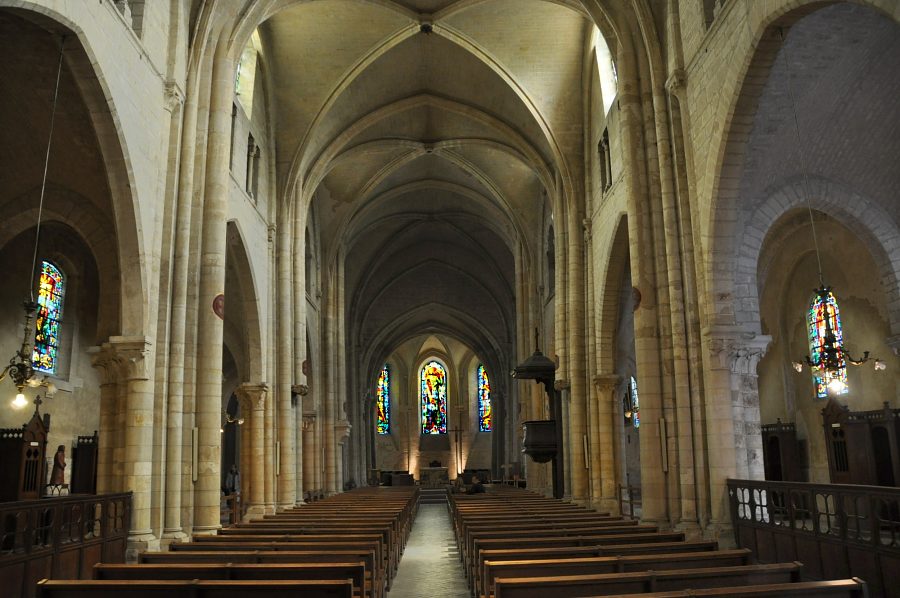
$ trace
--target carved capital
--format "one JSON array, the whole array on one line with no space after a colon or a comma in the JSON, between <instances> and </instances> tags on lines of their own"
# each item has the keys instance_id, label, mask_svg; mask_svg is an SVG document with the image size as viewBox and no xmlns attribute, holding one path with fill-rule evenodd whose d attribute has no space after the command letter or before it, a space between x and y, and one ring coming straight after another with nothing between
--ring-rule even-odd
<instances>
[{"instance_id":1,"label":"carved capital","mask_svg":"<svg viewBox=\"0 0 900 598\"><path fill-rule=\"evenodd\" d=\"M571 384L569 380L563 379L559 379L554 381L554 388L559 391L566 390L570 388Z\"/></svg>"},{"instance_id":2,"label":"carved capital","mask_svg":"<svg viewBox=\"0 0 900 598\"><path fill-rule=\"evenodd\" d=\"M772 339L770 335L761 335L734 326L720 326L709 329L706 334L709 338L709 349L711 358L716 365L716 369L726 369L735 374L756 374L756 367L764 355Z\"/></svg>"},{"instance_id":3,"label":"carved capital","mask_svg":"<svg viewBox=\"0 0 900 598\"><path fill-rule=\"evenodd\" d=\"M601 375L594 376L592 380L599 393L598 399L602 400L606 398L606 395L613 392L618 384L621 382L621 376L614 374L599 374Z\"/></svg>"},{"instance_id":4,"label":"carved capital","mask_svg":"<svg viewBox=\"0 0 900 598\"><path fill-rule=\"evenodd\" d=\"M291 393L302 396L307 396L309 392L309 386L302 384L297 385L291 385Z\"/></svg>"},{"instance_id":5,"label":"carved capital","mask_svg":"<svg viewBox=\"0 0 900 598\"><path fill-rule=\"evenodd\" d=\"M308 412L303 414L302 419L302 429L304 432L310 430L314 428L317 416L315 412Z\"/></svg>"},{"instance_id":6,"label":"carved capital","mask_svg":"<svg viewBox=\"0 0 900 598\"><path fill-rule=\"evenodd\" d=\"M686 75L684 69L675 69L670 75L665 83L665 87L668 93L675 96L680 99L681 95L685 88Z\"/></svg>"},{"instance_id":7,"label":"carved capital","mask_svg":"<svg viewBox=\"0 0 900 598\"><path fill-rule=\"evenodd\" d=\"M235 389L235 393L241 405L242 413L249 411L260 411L264 409L268 391L268 387L266 383L244 383L240 385Z\"/></svg>"},{"instance_id":8,"label":"carved capital","mask_svg":"<svg viewBox=\"0 0 900 598\"><path fill-rule=\"evenodd\" d=\"M349 439L350 433L352 426L349 421L345 420L340 420L334 424L335 437L339 444L344 444Z\"/></svg>"},{"instance_id":9,"label":"carved capital","mask_svg":"<svg viewBox=\"0 0 900 598\"><path fill-rule=\"evenodd\" d=\"M171 113L173 113L177 110L179 110L184 101L184 94L175 80L169 78L164 84L164 89L163 93L166 110Z\"/></svg>"},{"instance_id":10,"label":"carved capital","mask_svg":"<svg viewBox=\"0 0 900 598\"><path fill-rule=\"evenodd\" d=\"M101 379L101 386L103 386L117 383L119 379L119 371L118 364L112 351L108 346L101 345L89 348L88 353L90 356L92 366L98 371Z\"/></svg>"},{"instance_id":11,"label":"carved capital","mask_svg":"<svg viewBox=\"0 0 900 598\"><path fill-rule=\"evenodd\" d=\"M149 378L149 359L151 342L145 337L141 336L132 337L112 336L108 341L97 347L93 347L89 351L93 365L101 375L104 384L111 384L122 381L145 380Z\"/></svg>"},{"instance_id":12,"label":"carved capital","mask_svg":"<svg viewBox=\"0 0 900 598\"><path fill-rule=\"evenodd\" d=\"M592 224L591 220L587 218L582 220L583 233L585 242L590 242L592 238Z\"/></svg>"}]
</instances>

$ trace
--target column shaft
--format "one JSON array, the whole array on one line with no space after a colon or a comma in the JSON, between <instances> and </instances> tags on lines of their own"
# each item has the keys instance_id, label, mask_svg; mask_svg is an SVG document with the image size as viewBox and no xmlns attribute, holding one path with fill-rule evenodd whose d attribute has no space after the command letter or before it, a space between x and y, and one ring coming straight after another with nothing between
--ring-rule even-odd
<instances>
[{"instance_id":1,"label":"column shaft","mask_svg":"<svg viewBox=\"0 0 900 598\"><path fill-rule=\"evenodd\" d=\"M200 268L196 405L196 425L199 431L196 483L194 489L194 533L208 533L220 527L221 434L223 321L212 309L215 296L225 291L227 197L229 188L230 119L233 90L233 63L228 57L219 55L214 61L207 152L206 186L204 195L202 248Z\"/></svg>"}]
</instances>

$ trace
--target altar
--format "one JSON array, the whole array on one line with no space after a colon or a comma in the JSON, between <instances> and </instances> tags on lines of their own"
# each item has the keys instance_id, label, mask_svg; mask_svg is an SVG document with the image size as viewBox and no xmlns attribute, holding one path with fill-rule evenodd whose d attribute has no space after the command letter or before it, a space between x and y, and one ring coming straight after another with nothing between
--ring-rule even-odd
<instances>
[{"instance_id":1,"label":"altar","mask_svg":"<svg viewBox=\"0 0 900 598\"><path fill-rule=\"evenodd\" d=\"M448 467L424 467L420 469L420 486L423 488L441 488L449 484Z\"/></svg>"}]
</instances>

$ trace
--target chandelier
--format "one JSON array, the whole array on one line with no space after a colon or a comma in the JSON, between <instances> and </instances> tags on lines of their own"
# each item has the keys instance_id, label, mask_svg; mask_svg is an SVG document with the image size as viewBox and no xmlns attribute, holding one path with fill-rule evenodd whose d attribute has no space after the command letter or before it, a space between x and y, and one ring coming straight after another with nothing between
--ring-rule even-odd
<instances>
[{"instance_id":1,"label":"chandelier","mask_svg":"<svg viewBox=\"0 0 900 598\"><path fill-rule=\"evenodd\" d=\"M24 302L25 322L23 340L20 348L13 356L6 367L0 373L0 382L8 375L18 391L11 405L17 409L25 407L28 403L24 393L26 387L37 388L43 386L47 388L47 395L52 396L56 391L56 387L43 376L36 378L33 363L35 320L39 304L35 301L32 277L35 273L39 244L41 219L46 187L47 177L61 75L65 37L61 41L54 93L52 103L49 133L45 155L38 211L32 264L29 273L28 283L30 291L30 299Z\"/></svg>"},{"instance_id":2,"label":"chandelier","mask_svg":"<svg viewBox=\"0 0 900 598\"><path fill-rule=\"evenodd\" d=\"M805 366L811 370L817 379L817 384L823 385L829 395L835 395L845 393L848 387L845 381L847 364L858 366L871 360L876 371L886 370L886 364L879 359L871 359L869 351L864 351L861 359L854 358L844 346L838 307L831 287L824 282L822 263L810 198L807 170L805 164L798 116L791 81L790 61L782 29L781 36L785 58L787 86L795 128L800 166L803 174L803 182L818 270L819 288L815 289L815 293L807 319L812 357L807 354L802 362L796 361L791 364L798 373L802 372Z\"/></svg>"}]
</instances>

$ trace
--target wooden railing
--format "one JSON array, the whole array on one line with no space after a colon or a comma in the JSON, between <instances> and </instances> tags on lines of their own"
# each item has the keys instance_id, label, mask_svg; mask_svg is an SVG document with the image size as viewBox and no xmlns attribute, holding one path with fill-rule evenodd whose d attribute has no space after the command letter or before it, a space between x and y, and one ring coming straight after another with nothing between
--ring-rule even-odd
<instances>
[{"instance_id":1,"label":"wooden railing","mask_svg":"<svg viewBox=\"0 0 900 598\"><path fill-rule=\"evenodd\" d=\"M867 580L874 595L900 596L900 584L896 583L896 572L900 570L900 488L851 485L836 485L769 481L727 480L732 521L738 546L751 549L761 563L767 563L797 560L803 562L805 576L816 579L835 579L852 575Z\"/></svg>"},{"instance_id":2,"label":"wooden railing","mask_svg":"<svg viewBox=\"0 0 900 598\"><path fill-rule=\"evenodd\" d=\"M4 580L3 595L29 597L34 595L36 581L44 578L73 579L90 579L93 565L99 562L124 563L127 535L131 513L131 493L126 493L99 495L80 495L24 501L0 503L0 579Z\"/></svg>"}]
</instances>

